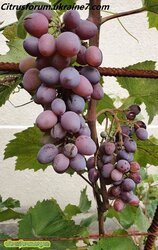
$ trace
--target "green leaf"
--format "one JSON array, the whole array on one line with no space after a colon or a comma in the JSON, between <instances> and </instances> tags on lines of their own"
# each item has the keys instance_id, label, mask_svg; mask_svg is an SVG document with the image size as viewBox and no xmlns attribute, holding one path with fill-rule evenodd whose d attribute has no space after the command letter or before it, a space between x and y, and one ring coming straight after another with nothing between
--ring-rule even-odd
<instances>
[{"instance_id":1,"label":"green leaf","mask_svg":"<svg viewBox=\"0 0 158 250\"><path fill-rule=\"evenodd\" d=\"M49 0L49 1L53 6L57 5L55 6L59 6L57 10L57 12L60 16L61 15L67 10L73 9L72 8L72 7L76 2L78 0Z\"/></svg>"},{"instance_id":2,"label":"green leaf","mask_svg":"<svg viewBox=\"0 0 158 250\"><path fill-rule=\"evenodd\" d=\"M92 215L87 218L81 220L80 225L81 226L85 227L89 227L93 222L97 221L97 216L98 215L94 214Z\"/></svg>"},{"instance_id":3,"label":"green leaf","mask_svg":"<svg viewBox=\"0 0 158 250\"><path fill-rule=\"evenodd\" d=\"M6 27L3 31L3 35L10 41L14 40L16 38L16 34L17 24L16 23L11 25L10 25Z\"/></svg>"},{"instance_id":4,"label":"green leaf","mask_svg":"<svg viewBox=\"0 0 158 250\"><path fill-rule=\"evenodd\" d=\"M85 188L81 191L80 201L79 204L79 208L81 211L82 212L86 212L90 209L91 205L91 201L87 199L89 198L88 197L86 193L87 189L87 187Z\"/></svg>"},{"instance_id":5,"label":"green leaf","mask_svg":"<svg viewBox=\"0 0 158 250\"><path fill-rule=\"evenodd\" d=\"M75 205L69 204L65 207L64 211L65 215L69 217L67 218L72 218L72 216L74 216L80 213L81 213L81 211L79 207Z\"/></svg>"},{"instance_id":6,"label":"green leaf","mask_svg":"<svg viewBox=\"0 0 158 250\"><path fill-rule=\"evenodd\" d=\"M97 105L96 109L97 113L104 109L112 109L114 108L113 101L108 95L104 94L104 95L103 99L98 102ZM104 113L103 115L102 115L98 117L98 122L101 124L103 121L105 117Z\"/></svg>"},{"instance_id":7,"label":"green leaf","mask_svg":"<svg viewBox=\"0 0 158 250\"><path fill-rule=\"evenodd\" d=\"M153 139L152 137L145 141L137 140L137 151L136 151L134 156L135 160L139 162L139 163L142 167L146 167L147 164L153 165L157 166L158 164L158 153L157 155L158 149L158 141L156 142L155 138Z\"/></svg>"},{"instance_id":8,"label":"green leaf","mask_svg":"<svg viewBox=\"0 0 158 250\"><path fill-rule=\"evenodd\" d=\"M118 236L114 237L99 240L98 242L93 244L92 246L87 249L90 250L122 250L126 250L128 249L133 250L137 250L139 249L135 244L132 238L133 237L122 237ZM120 229L113 232L113 234L119 234L119 235L123 234L127 234L127 232L123 230Z\"/></svg>"},{"instance_id":9,"label":"green leaf","mask_svg":"<svg viewBox=\"0 0 158 250\"><path fill-rule=\"evenodd\" d=\"M41 202L37 202L37 203L34 208L30 208L28 212L24 217L19 223L19 232L18 237L21 238L27 238L50 237L68 237L79 236L82 231L83 233L83 228L75 224L73 220L67 219L63 212L57 203L54 199L50 199L52 200L45 200ZM56 250L61 250L70 249L76 246L76 242L74 241L52 241L52 244L51 249Z\"/></svg>"},{"instance_id":10,"label":"green leaf","mask_svg":"<svg viewBox=\"0 0 158 250\"><path fill-rule=\"evenodd\" d=\"M157 0L145 0L145 5L148 11L155 12L153 13L158 13L158 4Z\"/></svg>"},{"instance_id":11,"label":"green leaf","mask_svg":"<svg viewBox=\"0 0 158 250\"><path fill-rule=\"evenodd\" d=\"M10 197L3 202L3 206L7 208L15 208L20 207L20 202L21 201L17 200L14 199Z\"/></svg>"},{"instance_id":12,"label":"green leaf","mask_svg":"<svg viewBox=\"0 0 158 250\"><path fill-rule=\"evenodd\" d=\"M23 217L23 214L13 211L15 210L10 209L6 209L6 210L0 212L0 222L6 221L12 219L14 219L15 220Z\"/></svg>"},{"instance_id":13,"label":"green leaf","mask_svg":"<svg viewBox=\"0 0 158 250\"><path fill-rule=\"evenodd\" d=\"M18 74L10 75L6 74L4 75L0 75L0 107L8 100L11 94L15 89L21 82L22 80L22 76ZM14 79L12 81L8 80L10 79Z\"/></svg>"},{"instance_id":14,"label":"green leaf","mask_svg":"<svg viewBox=\"0 0 158 250\"><path fill-rule=\"evenodd\" d=\"M139 230L144 230L145 232L148 228L149 224L147 219L140 208L138 207L126 206L123 211L119 212L119 213L117 212L112 208L109 209L106 216L110 218L116 218L120 224L124 229L127 229L133 225L135 225L137 226ZM142 222L143 220L143 224Z\"/></svg>"},{"instance_id":15,"label":"green leaf","mask_svg":"<svg viewBox=\"0 0 158 250\"><path fill-rule=\"evenodd\" d=\"M0 233L0 240L1 238L0 245L0 249L3 250L9 250L12 248L8 248L4 247L4 242L6 240L12 238L10 236L2 233ZM17 250L17 248L14 248L14 250ZM3 240L4 238L4 241L2 241Z\"/></svg>"},{"instance_id":16,"label":"green leaf","mask_svg":"<svg viewBox=\"0 0 158 250\"><path fill-rule=\"evenodd\" d=\"M146 109L149 116L149 123L151 123L155 115L158 114L158 81L157 79L137 78L131 78L117 77L117 80L120 85L124 88L128 90L130 97L135 104L139 104L139 105L143 103L146 105ZM154 70L155 68L155 62L151 61L144 61L146 62L138 63L127 68L131 69L135 69Z\"/></svg>"},{"instance_id":17,"label":"green leaf","mask_svg":"<svg viewBox=\"0 0 158 250\"><path fill-rule=\"evenodd\" d=\"M12 41L10 41L6 44L8 45L10 49L7 53L6 55L0 55L0 62L2 62L19 63L23 58L27 56L27 54L23 48L23 40L18 38L16 38Z\"/></svg>"},{"instance_id":18,"label":"green leaf","mask_svg":"<svg viewBox=\"0 0 158 250\"><path fill-rule=\"evenodd\" d=\"M36 171L40 169L46 170L44 169L46 169L48 165L40 164L36 159L37 154L42 145L39 140L42 138L42 132L36 127L32 127L20 132L15 134L15 139L12 140L7 144L4 155L4 159L8 159L8 158L16 156L17 157L16 162L16 170L33 169Z\"/></svg>"},{"instance_id":19,"label":"green leaf","mask_svg":"<svg viewBox=\"0 0 158 250\"><path fill-rule=\"evenodd\" d=\"M147 15L149 24L149 28L156 28L158 31L158 14L152 12L148 12Z\"/></svg>"}]
</instances>

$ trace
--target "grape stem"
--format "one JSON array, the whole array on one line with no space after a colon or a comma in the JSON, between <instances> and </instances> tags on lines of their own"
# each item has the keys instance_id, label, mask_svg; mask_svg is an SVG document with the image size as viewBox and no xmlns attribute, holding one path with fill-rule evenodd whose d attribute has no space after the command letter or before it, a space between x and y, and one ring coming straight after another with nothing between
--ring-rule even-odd
<instances>
[{"instance_id":1,"label":"grape stem","mask_svg":"<svg viewBox=\"0 0 158 250\"><path fill-rule=\"evenodd\" d=\"M100 189L99 194L93 187L94 197L96 198L98 214L98 221L99 231L99 235L103 235L104 233L104 213L108 208L109 204L108 202L108 198L106 186L104 182L104 180L101 174L100 175L99 179L100 183ZM89 45L91 46L93 45L98 47L99 45L100 27L101 21L101 17L100 10L95 9L94 11L92 7L93 6L95 5L98 6L101 4L101 0L90 0L90 4L89 17L88 19L94 23L95 23L98 28L98 32L96 36L91 39L90 40ZM91 99L90 103L89 101L87 120L88 120L88 124L90 128L91 132L91 136L94 141L96 144L98 150L99 144L98 146L98 141L96 125L97 118L96 113L96 107L97 101L93 99ZM98 167L99 173L100 171Z\"/></svg>"}]
</instances>

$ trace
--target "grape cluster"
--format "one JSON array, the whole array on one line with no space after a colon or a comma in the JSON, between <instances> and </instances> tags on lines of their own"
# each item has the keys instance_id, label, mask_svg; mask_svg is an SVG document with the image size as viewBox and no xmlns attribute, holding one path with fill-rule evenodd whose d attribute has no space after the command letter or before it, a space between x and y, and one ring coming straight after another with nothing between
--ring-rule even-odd
<instances>
[{"instance_id":1,"label":"grape cluster","mask_svg":"<svg viewBox=\"0 0 158 250\"><path fill-rule=\"evenodd\" d=\"M63 173L70 168L78 172L86 169L86 155L93 155L96 151L96 145L91 138L91 132L88 125L82 115L85 108L85 104L92 98L98 100L102 99L104 94L102 87L99 82L101 77L99 72L96 68L102 63L102 54L99 48L95 46L86 47L84 41L92 38L96 35L98 30L96 25L90 21L81 19L79 13L75 10L71 10L66 12L63 17L63 23L60 34L57 38L48 33L49 24L53 18L52 14L49 10L41 11L36 10L31 14L25 17L24 22L24 28L30 34L24 41L23 46L25 50L30 56L20 62L20 70L24 73L23 82L23 86L33 97L35 103L42 105L44 111L40 113L36 120L36 124L39 129L44 132L43 142L43 146L38 153L37 160L42 164L52 163L54 170L58 173ZM80 70L73 67L74 62L83 65Z\"/></svg>"},{"instance_id":2,"label":"grape cluster","mask_svg":"<svg viewBox=\"0 0 158 250\"><path fill-rule=\"evenodd\" d=\"M134 161L134 154L137 149L137 144L132 138L135 134L138 139L143 140L147 140L148 134L144 122L140 121L135 121L135 117L140 113L140 107L136 105L132 105L125 113L128 125L122 125L120 130L111 140L106 138L105 133L101 133L101 136L104 138L101 145L100 144L99 153L98 166L100 169L100 174L104 177L105 185L110 185L108 191L108 195L109 199L113 200L113 206L116 211L121 211L125 207L127 203L135 206L139 206L139 201L138 197L133 193L137 183L138 185L141 181L140 166L138 162ZM89 159L90 163L92 161Z\"/></svg>"}]
</instances>

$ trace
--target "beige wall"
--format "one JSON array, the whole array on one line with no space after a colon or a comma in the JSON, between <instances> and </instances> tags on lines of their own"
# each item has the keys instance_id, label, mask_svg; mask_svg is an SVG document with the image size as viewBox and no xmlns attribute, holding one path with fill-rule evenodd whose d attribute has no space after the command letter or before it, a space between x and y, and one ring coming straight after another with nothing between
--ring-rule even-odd
<instances>
[{"instance_id":1,"label":"beige wall","mask_svg":"<svg viewBox=\"0 0 158 250\"><path fill-rule=\"evenodd\" d=\"M31 170L19 171L14 172L15 162L15 158L10 159L3 161L3 154L5 146L10 139L14 138L13 134L33 124L41 109L38 105L30 104L21 108L15 108L8 102L0 110L0 177L0 193L4 198L10 196L11 196L20 200L22 205L27 207L36 203L36 201L52 197L52 196L56 198L62 206L68 203L77 203L80 193L80 189L85 187L85 183L76 175L74 177L70 177L67 175L56 175L50 166L45 172L39 171L35 173ZM127 34L123 28L120 25L117 20L110 21L102 26L100 46L104 56L104 60L103 65L111 67L124 67L138 62L139 61L151 60L158 61L158 32L154 29L148 30L148 25L145 13L122 18L121 20L123 24L139 41L139 43ZM118 12L140 7L142 2L138 0L129 1L125 0L111 0L109 1L101 1L103 2L110 3L112 12ZM105 91L112 97L115 95L121 97L127 97L127 92L118 86L114 78L107 77L105 80ZM22 104L29 101L29 95L23 90L18 93L11 96L10 100L16 105ZM5 21L4 24L10 23L15 20L15 11L4 11L0 10L0 21ZM153 134L158 137L158 128L157 124L158 118L156 117L153 122L148 128L149 134ZM7 50L4 37L0 33L0 53L4 54ZM142 104L143 114L147 122L147 115L145 111L144 105ZM16 4L23 4L29 1L26 0L16 1ZM84 11L80 15L86 19L88 12ZM87 189L91 198L93 197L90 189ZM0 0L0 5L6 1ZM15 3L15 1L11 0L9 2ZM78 3L85 2L80 0Z\"/></svg>"}]
</instances>

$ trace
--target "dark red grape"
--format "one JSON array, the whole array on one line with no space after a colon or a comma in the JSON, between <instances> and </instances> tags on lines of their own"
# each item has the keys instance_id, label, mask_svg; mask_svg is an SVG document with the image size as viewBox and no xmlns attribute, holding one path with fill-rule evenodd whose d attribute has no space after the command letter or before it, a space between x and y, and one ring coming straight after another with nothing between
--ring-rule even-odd
<instances>
[{"instance_id":1,"label":"dark red grape","mask_svg":"<svg viewBox=\"0 0 158 250\"><path fill-rule=\"evenodd\" d=\"M138 197L137 196L133 194L133 195L130 201L129 202L130 205L135 206L139 206L140 201Z\"/></svg>"},{"instance_id":2,"label":"dark red grape","mask_svg":"<svg viewBox=\"0 0 158 250\"><path fill-rule=\"evenodd\" d=\"M61 71L60 76L60 81L62 86L67 89L71 89L77 87L79 85L80 81L80 75L76 69L72 67L69 67L65 68L65 69Z\"/></svg>"},{"instance_id":3,"label":"dark red grape","mask_svg":"<svg viewBox=\"0 0 158 250\"><path fill-rule=\"evenodd\" d=\"M56 49L56 45L54 37L50 34L45 34L41 36L38 43L38 48L40 52L41 55L47 57L52 56L54 53Z\"/></svg>"},{"instance_id":4,"label":"dark red grape","mask_svg":"<svg viewBox=\"0 0 158 250\"><path fill-rule=\"evenodd\" d=\"M29 37L25 39L23 43L23 46L26 52L30 55L35 57L40 56L40 54L38 46L39 39L35 37Z\"/></svg>"},{"instance_id":5,"label":"dark red grape","mask_svg":"<svg viewBox=\"0 0 158 250\"><path fill-rule=\"evenodd\" d=\"M129 203L131 200L133 196L133 192L132 191L128 192L122 191L120 195L120 197L125 203Z\"/></svg>"},{"instance_id":6,"label":"dark red grape","mask_svg":"<svg viewBox=\"0 0 158 250\"><path fill-rule=\"evenodd\" d=\"M84 157L80 154L77 154L75 157L70 160L70 167L76 171L78 172L84 170L86 167L86 161Z\"/></svg>"},{"instance_id":7,"label":"dark red grape","mask_svg":"<svg viewBox=\"0 0 158 250\"><path fill-rule=\"evenodd\" d=\"M68 169L70 161L69 160L64 154L57 154L55 158L54 159L53 163L53 167L56 172L60 174L61 172L61 174L63 173Z\"/></svg>"},{"instance_id":8,"label":"dark red grape","mask_svg":"<svg viewBox=\"0 0 158 250\"><path fill-rule=\"evenodd\" d=\"M132 111L127 111L126 114L127 119L130 120L134 120L136 116L135 113L131 112Z\"/></svg>"},{"instance_id":9,"label":"dark red grape","mask_svg":"<svg viewBox=\"0 0 158 250\"><path fill-rule=\"evenodd\" d=\"M79 135L85 135L90 137L91 135L91 131L89 127L85 125L85 127L81 127L79 131L78 132Z\"/></svg>"},{"instance_id":10,"label":"dark red grape","mask_svg":"<svg viewBox=\"0 0 158 250\"><path fill-rule=\"evenodd\" d=\"M64 114L66 110L66 106L64 101L62 99L58 98L57 98L52 102L51 107L53 112L57 115L59 115L59 116Z\"/></svg>"},{"instance_id":11,"label":"dark red grape","mask_svg":"<svg viewBox=\"0 0 158 250\"><path fill-rule=\"evenodd\" d=\"M113 164L109 163L108 163L104 165L103 166L101 170L101 173L104 178L110 178L111 176L111 174L114 169L114 168Z\"/></svg>"},{"instance_id":12,"label":"dark red grape","mask_svg":"<svg viewBox=\"0 0 158 250\"><path fill-rule=\"evenodd\" d=\"M51 21L53 14L51 10L47 9L40 9L42 10L38 9L36 10L34 10L33 13L39 13L45 16L48 20L49 21Z\"/></svg>"},{"instance_id":13,"label":"dark red grape","mask_svg":"<svg viewBox=\"0 0 158 250\"><path fill-rule=\"evenodd\" d=\"M78 115L74 112L70 111L68 111L64 113L61 117L61 124L63 128L67 131L71 133L75 133L79 131L80 127L80 119Z\"/></svg>"},{"instance_id":14,"label":"dark red grape","mask_svg":"<svg viewBox=\"0 0 158 250\"><path fill-rule=\"evenodd\" d=\"M83 97L86 97L91 96L92 92L93 94L93 88L91 84L87 78L81 75L80 77L80 81L78 86L72 89L74 93L75 93Z\"/></svg>"},{"instance_id":15,"label":"dark red grape","mask_svg":"<svg viewBox=\"0 0 158 250\"><path fill-rule=\"evenodd\" d=\"M82 68L80 73L88 79L92 85L93 85L97 84L100 80L101 77L99 71L95 68L90 66L86 66Z\"/></svg>"},{"instance_id":16,"label":"dark red grape","mask_svg":"<svg viewBox=\"0 0 158 250\"><path fill-rule=\"evenodd\" d=\"M130 127L125 125L122 125L121 127L122 133L123 135L127 135L127 137L130 133Z\"/></svg>"},{"instance_id":17,"label":"dark red grape","mask_svg":"<svg viewBox=\"0 0 158 250\"><path fill-rule=\"evenodd\" d=\"M137 145L135 141L131 139L125 138L124 142L124 146L127 152L129 152L134 153L137 149Z\"/></svg>"},{"instance_id":18,"label":"dark red grape","mask_svg":"<svg viewBox=\"0 0 158 250\"><path fill-rule=\"evenodd\" d=\"M27 57L20 61L19 66L20 71L23 73L24 73L29 70L29 69L34 68L36 67L35 58L31 57L27 56L29 57Z\"/></svg>"},{"instance_id":19,"label":"dark red grape","mask_svg":"<svg viewBox=\"0 0 158 250\"><path fill-rule=\"evenodd\" d=\"M65 12L63 17L63 21L67 29L70 30L77 28L78 24L79 26L80 21L80 17L79 13L75 10L70 10Z\"/></svg>"},{"instance_id":20,"label":"dark red grape","mask_svg":"<svg viewBox=\"0 0 158 250\"><path fill-rule=\"evenodd\" d=\"M104 154L102 158L102 161L104 164L111 163L111 162L113 158L113 156L111 155L106 155Z\"/></svg>"},{"instance_id":21,"label":"dark red grape","mask_svg":"<svg viewBox=\"0 0 158 250\"><path fill-rule=\"evenodd\" d=\"M56 52L52 57L50 60L50 65L54 67L58 70L60 71L69 66L70 64L70 59L69 57L65 57Z\"/></svg>"},{"instance_id":22,"label":"dark red grape","mask_svg":"<svg viewBox=\"0 0 158 250\"><path fill-rule=\"evenodd\" d=\"M130 178L126 178L121 185L121 187L123 190L124 191L129 192L134 190L135 186L135 182Z\"/></svg>"},{"instance_id":23,"label":"dark red grape","mask_svg":"<svg viewBox=\"0 0 158 250\"><path fill-rule=\"evenodd\" d=\"M130 178L137 184L141 183L142 179L141 175L139 174L141 173L136 172L134 173L130 173L129 178Z\"/></svg>"},{"instance_id":24,"label":"dark red grape","mask_svg":"<svg viewBox=\"0 0 158 250\"><path fill-rule=\"evenodd\" d=\"M94 157L90 157L87 161L87 166L88 170L95 167L95 161Z\"/></svg>"},{"instance_id":25,"label":"dark red grape","mask_svg":"<svg viewBox=\"0 0 158 250\"><path fill-rule=\"evenodd\" d=\"M114 153L115 149L115 144L111 142L105 142L104 145L104 150L107 155L112 155Z\"/></svg>"},{"instance_id":26,"label":"dark red grape","mask_svg":"<svg viewBox=\"0 0 158 250\"><path fill-rule=\"evenodd\" d=\"M36 60L36 68L40 70L42 69L50 66L50 63L47 57L37 57Z\"/></svg>"},{"instance_id":27,"label":"dark red grape","mask_svg":"<svg viewBox=\"0 0 158 250\"><path fill-rule=\"evenodd\" d=\"M137 121L134 125L134 129L137 130L138 128L142 128L146 129L147 128L146 124L142 121Z\"/></svg>"},{"instance_id":28,"label":"dark red grape","mask_svg":"<svg viewBox=\"0 0 158 250\"><path fill-rule=\"evenodd\" d=\"M37 89L41 83L40 79L39 78L39 70L35 68L32 68L27 71L25 73L23 77L23 87L28 91L32 91Z\"/></svg>"},{"instance_id":29,"label":"dark red grape","mask_svg":"<svg viewBox=\"0 0 158 250\"><path fill-rule=\"evenodd\" d=\"M117 169L113 169L115 170L112 170L111 175L111 179L114 181L121 181L123 177L123 174L119 171Z\"/></svg>"},{"instance_id":30,"label":"dark red grape","mask_svg":"<svg viewBox=\"0 0 158 250\"><path fill-rule=\"evenodd\" d=\"M73 158L77 155L78 151L77 147L72 143L69 143L65 145L64 148L64 152L63 150L64 155L68 157L69 158Z\"/></svg>"},{"instance_id":31,"label":"dark red grape","mask_svg":"<svg viewBox=\"0 0 158 250\"><path fill-rule=\"evenodd\" d=\"M78 36L75 34L71 32L63 32L65 33L61 33L56 40L56 46L59 53L60 54L63 56L68 57L72 57L78 54L78 53L80 49L81 44Z\"/></svg>"},{"instance_id":32,"label":"dark red grape","mask_svg":"<svg viewBox=\"0 0 158 250\"><path fill-rule=\"evenodd\" d=\"M81 45L80 49L77 55L77 60L76 58L77 63L82 64L80 65L84 65L87 64L85 56L86 48L85 46Z\"/></svg>"},{"instance_id":33,"label":"dark red grape","mask_svg":"<svg viewBox=\"0 0 158 250\"><path fill-rule=\"evenodd\" d=\"M103 57L102 54L101 50L98 47L94 46L90 46L86 51L85 56L87 64L91 65L89 66L97 67L101 65Z\"/></svg>"},{"instance_id":34,"label":"dark red grape","mask_svg":"<svg viewBox=\"0 0 158 250\"><path fill-rule=\"evenodd\" d=\"M121 192L121 187L119 186L112 186L111 189L111 194L115 197L119 197L119 196Z\"/></svg>"},{"instance_id":35,"label":"dark red grape","mask_svg":"<svg viewBox=\"0 0 158 250\"><path fill-rule=\"evenodd\" d=\"M130 153L125 150L121 150L119 151L117 156L118 160L121 159L127 160L129 162L133 161L133 153Z\"/></svg>"},{"instance_id":36,"label":"dark red grape","mask_svg":"<svg viewBox=\"0 0 158 250\"><path fill-rule=\"evenodd\" d=\"M79 153L85 155L91 155L95 153L96 151L96 145L94 141L88 136L82 135L81 135L78 137L77 138L75 142L76 147L77 145L78 151Z\"/></svg>"},{"instance_id":37,"label":"dark red grape","mask_svg":"<svg viewBox=\"0 0 158 250\"><path fill-rule=\"evenodd\" d=\"M141 112L141 109L138 105L134 104L135 105L131 105L129 108L129 111L133 112L136 116L137 115Z\"/></svg>"},{"instance_id":38,"label":"dark red grape","mask_svg":"<svg viewBox=\"0 0 158 250\"><path fill-rule=\"evenodd\" d=\"M125 203L120 199L116 199L114 202L113 206L115 211L120 212L125 208Z\"/></svg>"},{"instance_id":39,"label":"dark red grape","mask_svg":"<svg viewBox=\"0 0 158 250\"><path fill-rule=\"evenodd\" d=\"M57 123L51 130L51 135L53 139L57 139L58 140L63 139L66 135L67 132L64 130L60 123Z\"/></svg>"},{"instance_id":40,"label":"dark red grape","mask_svg":"<svg viewBox=\"0 0 158 250\"><path fill-rule=\"evenodd\" d=\"M42 130L47 130L52 128L57 122L57 117L52 111L48 110L45 110L47 111L42 111L44 112L40 113L36 120L36 123L37 127L41 129Z\"/></svg>"},{"instance_id":41,"label":"dark red grape","mask_svg":"<svg viewBox=\"0 0 158 250\"><path fill-rule=\"evenodd\" d=\"M76 113L82 113L85 107L85 102L83 98L81 96L77 95L71 95L67 100L67 105L68 109Z\"/></svg>"},{"instance_id":42,"label":"dark red grape","mask_svg":"<svg viewBox=\"0 0 158 250\"><path fill-rule=\"evenodd\" d=\"M104 96L104 92L102 87L100 83L98 83L94 85L93 88L93 92L91 96L93 99L97 100L101 100Z\"/></svg>"},{"instance_id":43,"label":"dark red grape","mask_svg":"<svg viewBox=\"0 0 158 250\"><path fill-rule=\"evenodd\" d=\"M48 104L52 102L56 97L56 90L52 88L49 88L43 85L41 85L38 89L36 93L36 103L41 104Z\"/></svg>"},{"instance_id":44,"label":"dark red grape","mask_svg":"<svg viewBox=\"0 0 158 250\"><path fill-rule=\"evenodd\" d=\"M117 166L116 167L120 172L125 173L129 171L130 169L130 165L128 161L124 160L120 160L117 162Z\"/></svg>"},{"instance_id":45,"label":"dark red grape","mask_svg":"<svg viewBox=\"0 0 158 250\"><path fill-rule=\"evenodd\" d=\"M134 173L139 172L140 168L140 166L138 162L133 161L131 162L130 163L130 172Z\"/></svg>"},{"instance_id":46,"label":"dark red grape","mask_svg":"<svg viewBox=\"0 0 158 250\"><path fill-rule=\"evenodd\" d=\"M98 180L99 176L99 171L97 169L93 168L91 168L88 172L88 177L91 183L93 183L93 184Z\"/></svg>"},{"instance_id":47,"label":"dark red grape","mask_svg":"<svg viewBox=\"0 0 158 250\"><path fill-rule=\"evenodd\" d=\"M146 129L142 128L138 128L136 131L136 135L138 139L143 140L147 140L148 138L148 133Z\"/></svg>"},{"instance_id":48,"label":"dark red grape","mask_svg":"<svg viewBox=\"0 0 158 250\"><path fill-rule=\"evenodd\" d=\"M81 40L86 40L91 38L95 36L96 35L98 30L96 25L90 21L86 20L80 20L80 22L78 26L75 31L78 36L79 36Z\"/></svg>"},{"instance_id":49,"label":"dark red grape","mask_svg":"<svg viewBox=\"0 0 158 250\"><path fill-rule=\"evenodd\" d=\"M53 161L53 160L58 153L58 149L55 145L51 144L47 144L43 146L39 151L37 155L37 159L39 162L39 163L43 164L47 164Z\"/></svg>"},{"instance_id":50,"label":"dark red grape","mask_svg":"<svg viewBox=\"0 0 158 250\"><path fill-rule=\"evenodd\" d=\"M49 86L52 86L56 84L59 84L59 77L60 75L58 70L57 70L53 67L45 67L47 68L42 68L44 69L40 70L39 77L41 81Z\"/></svg>"},{"instance_id":51,"label":"dark red grape","mask_svg":"<svg viewBox=\"0 0 158 250\"><path fill-rule=\"evenodd\" d=\"M37 37L41 37L44 34L48 32L48 24L49 26L48 19L42 14L38 13L35 13L31 14L25 17L24 22L24 27L27 32L33 36Z\"/></svg>"}]
</instances>

